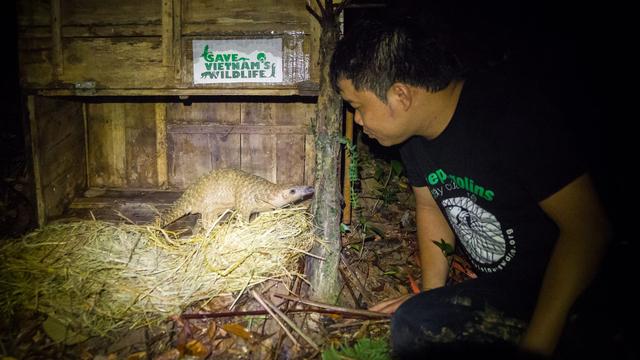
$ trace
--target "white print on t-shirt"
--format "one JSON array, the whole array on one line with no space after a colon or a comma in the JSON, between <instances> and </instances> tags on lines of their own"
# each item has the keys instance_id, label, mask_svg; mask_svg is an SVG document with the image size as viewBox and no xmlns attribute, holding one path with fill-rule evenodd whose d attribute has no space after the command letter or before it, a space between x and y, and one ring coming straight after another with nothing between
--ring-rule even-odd
<instances>
[{"instance_id":1,"label":"white print on t-shirt","mask_svg":"<svg viewBox=\"0 0 640 360\"><path fill-rule=\"evenodd\" d=\"M451 224L454 230L471 259L474 262L484 271L495 271L495 269L485 268L486 265L496 265L496 263L505 257L507 245L499 222L494 215L477 205L474 201L467 197L456 197L443 200L442 203ZM510 260L513 256L508 256L506 261ZM498 267L501 268L506 264L502 263Z\"/></svg>"}]
</instances>

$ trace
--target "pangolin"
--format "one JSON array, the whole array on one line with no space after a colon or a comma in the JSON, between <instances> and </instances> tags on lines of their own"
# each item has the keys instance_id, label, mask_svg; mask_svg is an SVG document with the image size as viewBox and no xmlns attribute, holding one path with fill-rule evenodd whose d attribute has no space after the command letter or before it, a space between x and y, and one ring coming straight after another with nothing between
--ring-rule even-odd
<instances>
[{"instance_id":1,"label":"pangolin","mask_svg":"<svg viewBox=\"0 0 640 360\"><path fill-rule=\"evenodd\" d=\"M314 188L310 186L296 186L275 184L261 177L236 169L217 169L203 176L190 186L186 190L170 208L155 219L154 225L163 227L188 214L201 214L201 226L205 229L210 229L224 212L231 209L237 210L246 221L250 221L252 214L272 210L298 201L314 193Z\"/></svg>"}]
</instances>

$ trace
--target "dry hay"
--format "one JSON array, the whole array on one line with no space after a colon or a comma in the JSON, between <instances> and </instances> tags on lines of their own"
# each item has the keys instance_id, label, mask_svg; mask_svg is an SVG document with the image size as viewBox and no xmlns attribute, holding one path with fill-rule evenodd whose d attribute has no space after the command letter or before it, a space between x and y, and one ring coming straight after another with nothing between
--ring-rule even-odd
<instances>
[{"instance_id":1,"label":"dry hay","mask_svg":"<svg viewBox=\"0 0 640 360\"><path fill-rule=\"evenodd\" d=\"M0 314L25 309L43 312L77 333L88 335L107 335L114 330L157 324L173 314L178 314L187 306L199 301L208 301L221 294L243 292L249 287L269 279L296 276L297 260L311 248L315 238L310 216L302 209L282 209L262 214L249 224L234 216L231 220L215 227L209 236L197 235L185 238L150 226L115 224L99 221L82 221L49 225L22 238L8 243L0 249Z\"/></svg>"}]
</instances>

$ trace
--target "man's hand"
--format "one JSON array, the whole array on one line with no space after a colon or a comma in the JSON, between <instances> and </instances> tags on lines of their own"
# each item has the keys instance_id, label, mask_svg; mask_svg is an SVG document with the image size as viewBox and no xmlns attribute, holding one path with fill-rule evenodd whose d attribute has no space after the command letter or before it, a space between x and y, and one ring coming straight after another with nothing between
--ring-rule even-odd
<instances>
[{"instance_id":1,"label":"man's hand","mask_svg":"<svg viewBox=\"0 0 640 360\"><path fill-rule=\"evenodd\" d=\"M413 296L413 294L408 294L403 296L396 298L384 301L373 306L369 308L370 311L374 311L379 312L390 314L394 313L400 305Z\"/></svg>"}]
</instances>

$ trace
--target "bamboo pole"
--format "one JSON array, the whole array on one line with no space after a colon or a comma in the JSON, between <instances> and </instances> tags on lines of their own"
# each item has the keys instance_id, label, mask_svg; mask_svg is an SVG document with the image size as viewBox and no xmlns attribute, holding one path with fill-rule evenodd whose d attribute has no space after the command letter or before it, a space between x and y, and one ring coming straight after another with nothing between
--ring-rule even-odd
<instances>
[{"instance_id":1,"label":"bamboo pole","mask_svg":"<svg viewBox=\"0 0 640 360\"><path fill-rule=\"evenodd\" d=\"M351 164L351 154L345 152L344 170L343 185L343 196L345 203L344 209L343 210L342 223L347 225L351 223L351 180L350 173L349 169ZM353 145L353 112L347 111L346 115L345 128L345 138L348 139L349 143Z\"/></svg>"}]
</instances>

